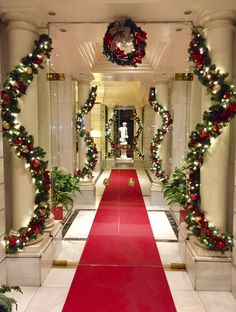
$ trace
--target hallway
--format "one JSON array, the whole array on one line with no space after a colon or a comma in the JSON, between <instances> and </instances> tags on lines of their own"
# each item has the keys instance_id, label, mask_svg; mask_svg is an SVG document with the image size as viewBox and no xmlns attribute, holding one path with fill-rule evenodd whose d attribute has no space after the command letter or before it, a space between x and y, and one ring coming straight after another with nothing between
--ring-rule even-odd
<instances>
[{"instance_id":1,"label":"hallway","mask_svg":"<svg viewBox=\"0 0 236 312\"><path fill-rule=\"evenodd\" d=\"M178 252L178 248L176 232L176 223L170 213L168 207L154 206L150 206L149 181L148 176L146 171L139 169L137 172L152 230L160 255L165 271L166 276L176 308L178 312L234 312L236 309L236 303L231 293L227 292L218 292L194 291L186 271L170 269L172 263L181 263L181 259ZM74 214L71 218L71 225L64 234L64 238L62 242L62 250L58 258L58 262L65 263L64 259L68 261L68 267L58 266L52 268L45 281L41 287L22 287L24 295L18 294L14 296L17 300L20 312L35 312L42 311L42 301L43 303L43 309L48 312L60 312L63 306L76 269L76 265L80 259L84 247L98 206L105 188L103 184L104 179L110 176L110 170L104 170L97 182L96 205L76 205ZM140 312L138 310L131 312Z\"/></svg>"}]
</instances>

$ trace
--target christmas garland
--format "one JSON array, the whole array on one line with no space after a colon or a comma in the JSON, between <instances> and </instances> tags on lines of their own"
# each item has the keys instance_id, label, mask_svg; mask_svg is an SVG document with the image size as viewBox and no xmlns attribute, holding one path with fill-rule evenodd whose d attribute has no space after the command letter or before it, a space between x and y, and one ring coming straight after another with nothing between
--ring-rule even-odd
<instances>
[{"instance_id":1,"label":"christmas garland","mask_svg":"<svg viewBox=\"0 0 236 312\"><path fill-rule=\"evenodd\" d=\"M221 231L214 226L210 225L204 213L200 207L200 169L203 164L204 159L204 155L211 145L212 139L217 137L222 133L222 129L229 124L230 120L236 115L236 92L233 91L233 86L225 81L227 74L221 74L214 64L212 64L208 49L206 45L206 40L195 27L192 33L193 37L189 50L190 60L194 62L194 72L202 84L206 86L216 104L210 107L203 115L203 122L198 124L195 129L190 135L189 147L190 151L187 155L186 160L188 175L187 179L188 183L188 192L187 203L185 207L187 216L185 221L193 233L204 246L211 250L218 250L220 251L231 250L233 246L233 237L229 234Z\"/></svg>"},{"instance_id":2,"label":"christmas garland","mask_svg":"<svg viewBox=\"0 0 236 312\"><path fill-rule=\"evenodd\" d=\"M97 89L97 87L92 87L90 92L89 97L83 107L79 111L76 115L76 124L75 122L76 131L79 135L83 139L85 143L87 148L86 157L86 161L83 168L76 171L76 175L78 179L82 179L86 177L91 177L92 175L92 171L95 169L98 157L98 152L93 138L91 137L89 132L85 130L85 124L83 119L84 115L88 114L92 109L95 104Z\"/></svg>"},{"instance_id":3,"label":"christmas garland","mask_svg":"<svg viewBox=\"0 0 236 312\"><path fill-rule=\"evenodd\" d=\"M134 150L135 154L139 157L144 158L144 156L142 152L141 152L137 146L137 144L139 137L143 130L143 126L142 122L138 116L136 112L137 111L133 111L133 114L132 119L138 124L138 128L131 144L131 146Z\"/></svg>"},{"instance_id":4,"label":"christmas garland","mask_svg":"<svg viewBox=\"0 0 236 312\"><path fill-rule=\"evenodd\" d=\"M117 111L116 111L114 112L113 112L110 118L109 117L107 124L106 122L105 133L105 137L107 138L108 142L110 142L111 147L111 151L109 153L110 157L115 157L116 146L114 141L112 140L111 135L110 127L111 127L113 123L117 118Z\"/></svg>"},{"instance_id":5,"label":"christmas garland","mask_svg":"<svg viewBox=\"0 0 236 312\"><path fill-rule=\"evenodd\" d=\"M150 148L151 152L151 158L150 156L152 168L151 169L159 180L163 183L165 183L169 178L162 168L162 161L159 154L160 147L165 135L168 133L172 125L173 121L169 112L169 111L160 104L157 102L156 97L155 89L153 86L151 89L150 87L149 98L149 102L150 104L153 108L155 112L159 113L162 119L162 127L156 130L156 132L151 142Z\"/></svg>"},{"instance_id":6,"label":"christmas garland","mask_svg":"<svg viewBox=\"0 0 236 312\"><path fill-rule=\"evenodd\" d=\"M18 65L9 73L2 92L1 91L2 121L2 128L4 137L8 140L10 146L14 148L16 155L20 158L25 159L26 163L25 167L28 168L35 186L35 198L34 215L27 226L19 229L16 235L10 235L5 237L5 244L7 253L13 253L21 249L32 239L37 239L39 235L43 233L45 221L50 214L49 193L51 183L47 168L47 163L44 159L45 153L41 147L34 147L34 140L32 135L29 135L24 127L16 118L20 111L18 100L25 94L28 87L33 79L33 74L38 74L38 67L43 68L42 63L44 58L49 58L52 50L51 46L52 42L50 38L43 33L35 43L35 47L32 53L21 59Z\"/></svg>"},{"instance_id":7,"label":"christmas garland","mask_svg":"<svg viewBox=\"0 0 236 312\"><path fill-rule=\"evenodd\" d=\"M115 21L109 24L107 30L103 39L103 52L106 56L108 60L119 65L127 65L137 67L137 63L140 64L142 63L142 59L145 55L145 51L147 34L130 19L127 19L123 21ZM131 52L127 53L118 46L120 41L120 39L124 41L124 45L128 43L132 44L132 48Z\"/></svg>"}]
</instances>

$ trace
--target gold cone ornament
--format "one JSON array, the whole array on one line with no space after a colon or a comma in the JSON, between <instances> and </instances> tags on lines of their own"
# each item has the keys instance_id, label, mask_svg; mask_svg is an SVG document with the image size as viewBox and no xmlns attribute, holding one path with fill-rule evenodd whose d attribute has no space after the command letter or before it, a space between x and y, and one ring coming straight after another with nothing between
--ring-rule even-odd
<instances>
[{"instance_id":1,"label":"gold cone ornament","mask_svg":"<svg viewBox=\"0 0 236 312\"><path fill-rule=\"evenodd\" d=\"M108 186L110 182L109 178L105 178L103 181L103 185L107 186L107 184Z\"/></svg>"},{"instance_id":2,"label":"gold cone ornament","mask_svg":"<svg viewBox=\"0 0 236 312\"><path fill-rule=\"evenodd\" d=\"M134 179L133 178L129 178L128 181L128 186L134 187L135 183Z\"/></svg>"}]
</instances>

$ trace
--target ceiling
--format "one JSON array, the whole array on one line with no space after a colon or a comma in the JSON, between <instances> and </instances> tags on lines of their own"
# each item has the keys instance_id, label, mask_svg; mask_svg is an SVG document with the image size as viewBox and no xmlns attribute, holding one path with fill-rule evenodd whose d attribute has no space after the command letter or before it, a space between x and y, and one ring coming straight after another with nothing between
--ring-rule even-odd
<instances>
[{"instance_id":1,"label":"ceiling","mask_svg":"<svg viewBox=\"0 0 236 312\"><path fill-rule=\"evenodd\" d=\"M128 87L134 90L139 86L140 92L139 96L145 93L138 82L142 81L143 85L155 81L169 81L176 72L184 72L190 68L187 52L191 34L191 22L196 22L203 12L210 10L218 10L227 9L236 11L236 0L230 0L146 0L48 0L1 0L0 7L0 16L8 12L20 12L23 18L27 18L41 27L49 27L50 35L53 40L54 49L51 58L51 67L56 72L63 72L79 79L83 75L93 74L97 82L105 81L104 86L113 81L134 81ZM103 53L103 38L109 23L120 18L130 18L138 24L147 34L147 41L146 54L141 65L136 68L124 66L119 66L108 61ZM114 92L122 92L122 88L114 84ZM124 82L119 85L124 87ZM54 12L54 16L48 14ZM110 89L113 84L109 84Z\"/></svg>"}]
</instances>

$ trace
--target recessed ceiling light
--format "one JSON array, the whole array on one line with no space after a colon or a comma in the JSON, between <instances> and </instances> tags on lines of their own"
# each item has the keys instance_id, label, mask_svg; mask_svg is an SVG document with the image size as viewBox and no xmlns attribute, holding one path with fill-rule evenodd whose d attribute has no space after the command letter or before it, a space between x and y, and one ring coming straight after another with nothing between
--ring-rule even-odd
<instances>
[{"instance_id":1,"label":"recessed ceiling light","mask_svg":"<svg viewBox=\"0 0 236 312\"><path fill-rule=\"evenodd\" d=\"M185 15L189 15L193 12L190 10L185 10L184 13Z\"/></svg>"},{"instance_id":2,"label":"recessed ceiling light","mask_svg":"<svg viewBox=\"0 0 236 312\"><path fill-rule=\"evenodd\" d=\"M61 28L60 31L63 32L67 32L67 30L63 28Z\"/></svg>"},{"instance_id":3,"label":"recessed ceiling light","mask_svg":"<svg viewBox=\"0 0 236 312\"><path fill-rule=\"evenodd\" d=\"M178 32L183 30L183 28L179 27L175 29L177 32L178 30Z\"/></svg>"},{"instance_id":4,"label":"recessed ceiling light","mask_svg":"<svg viewBox=\"0 0 236 312\"><path fill-rule=\"evenodd\" d=\"M48 14L52 16L55 16L56 14L57 13L53 11L49 11Z\"/></svg>"}]
</instances>

